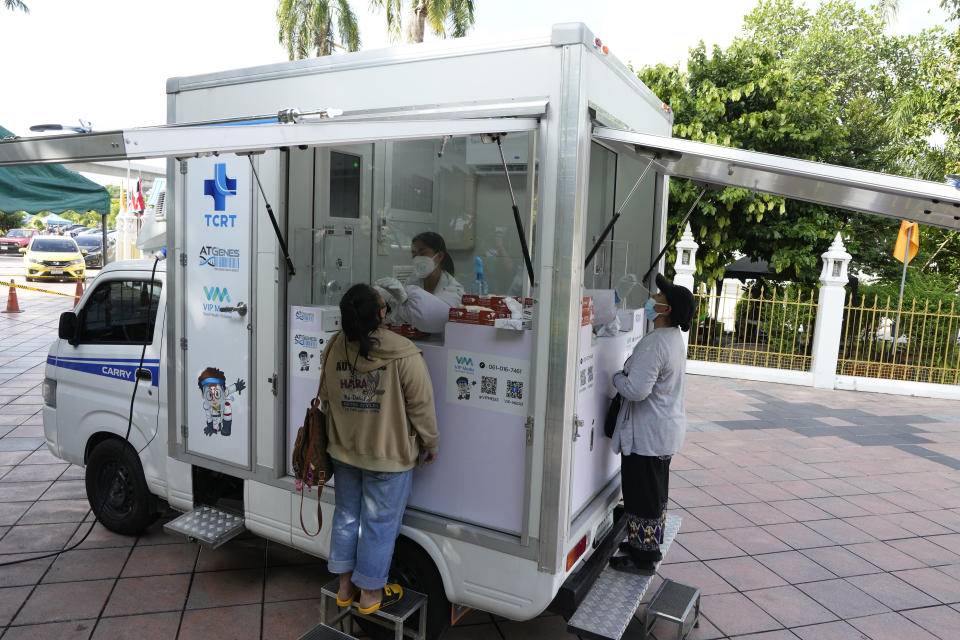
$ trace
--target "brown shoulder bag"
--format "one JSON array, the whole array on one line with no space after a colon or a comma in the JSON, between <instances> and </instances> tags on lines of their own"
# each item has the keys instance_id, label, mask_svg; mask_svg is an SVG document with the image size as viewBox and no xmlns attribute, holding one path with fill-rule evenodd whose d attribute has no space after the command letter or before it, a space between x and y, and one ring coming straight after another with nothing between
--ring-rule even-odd
<instances>
[{"instance_id":1,"label":"brown shoulder bag","mask_svg":"<svg viewBox=\"0 0 960 640\"><path fill-rule=\"evenodd\" d=\"M292 464L297 488L301 494L300 507L300 524L305 534L311 537L318 535L322 527L322 515L320 498L324 485L333 477L333 468L331 458L327 452L328 438L326 416L322 411L319 396L325 377L325 367L326 357L321 362L321 375L316 396L311 401L302 425L298 431L292 454ZM314 486L318 488L317 505L318 530L312 534L306 529L303 518L304 487L310 492ZM331 343L339 337L338 333L331 339ZM328 347L328 351L333 347Z\"/></svg>"}]
</instances>

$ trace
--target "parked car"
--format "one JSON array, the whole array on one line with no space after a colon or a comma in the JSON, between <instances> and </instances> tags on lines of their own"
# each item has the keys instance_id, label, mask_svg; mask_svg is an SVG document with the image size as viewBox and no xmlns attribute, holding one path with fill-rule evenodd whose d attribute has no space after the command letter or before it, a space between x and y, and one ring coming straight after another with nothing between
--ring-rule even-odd
<instances>
[{"instance_id":1,"label":"parked car","mask_svg":"<svg viewBox=\"0 0 960 640\"><path fill-rule=\"evenodd\" d=\"M85 232L89 230L89 227L79 225L74 228L69 229L68 232L70 236L75 238L80 234Z\"/></svg>"},{"instance_id":2,"label":"parked car","mask_svg":"<svg viewBox=\"0 0 960 640\"><path fill-rule=\"evenodd\" d=\"M37 235L32 238L29 245L19 250L24 253L24 268L27 281L38 279L76 279L85 277L85 262L84 255L85 251L81 251L76 241L68 236L47 236Z\"/></svg>"},{"instance_id":3,"label":"parked car","mask_svg":"<svg viewBox=\"0 0 960 640\"><path fill-rule=\"evenodd\" d=\"M102 235L98 232L95 233L83 233L76 236L75 241L83 253L87 267L95 267L102 268L104 265L104 253L102 249ZM106 254L106 261L111 262L115 261L115 242L112 238L108 238L108 242Z\"/></svg>"},{"instance_id":4,"label":"parked car","mask_svg":"<svg viewBox=\"0 0 960 640\"><path fill-rule=\"evenodd\" d=\"M32 237L38 233L37 229L18 228L10 230L0 238L0 253L18 253L20 249L26 247Z\"/></svg>"}]
</instances>

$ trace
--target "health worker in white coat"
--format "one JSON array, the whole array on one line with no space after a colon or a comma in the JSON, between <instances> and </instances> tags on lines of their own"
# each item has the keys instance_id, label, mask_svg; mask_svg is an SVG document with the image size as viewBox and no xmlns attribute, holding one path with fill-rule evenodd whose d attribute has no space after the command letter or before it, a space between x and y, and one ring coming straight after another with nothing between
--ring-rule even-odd
<instances>
[{"instance_id":1,"label":"health worker in white coat","mask_svg":"<svg viewBox=\"0 0 960 640\"><path fill-rule=\"evenodd\" d=\"M450 308L460 306L465 289L454 277L454 264L448 253L443 237L438 233L427 231L419 234L412 239L411 248L413 272L404 284L392 277L381 278L374 284L390 294L387 302L391 302L391 312L388 321L392 324L408 324L421 331L428 333L440 333L447 322Z\"/></svg>"}]
</instances>

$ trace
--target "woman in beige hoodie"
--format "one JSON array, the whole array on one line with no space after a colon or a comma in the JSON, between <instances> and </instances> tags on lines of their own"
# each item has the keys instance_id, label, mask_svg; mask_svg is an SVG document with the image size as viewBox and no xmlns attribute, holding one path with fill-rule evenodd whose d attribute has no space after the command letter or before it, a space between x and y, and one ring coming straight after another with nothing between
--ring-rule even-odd
<instances>
[{"instance_id":1,"label":"woman in beige hoodie","mask_svg":"<svg viewBox=\"0 0 960 640\"><path fill-rule=\"evenodd\" d=\"M329 439L328 451L333 460L336 504L333 520L328 570L341 576L337 604L348 607L359 596L359 612L369 614L398 600L403 595L401 586L387 583L392 554L411 487L413 468L422 458L423 465L434 462L439 446L432 385L422 353L411 341L382 327L387 305L379 294L367 284L356 284L347 291L340 302L343 331L328 343L323 359L324 381L319 394L325 406Z\"/></svg>"}]
</instances>

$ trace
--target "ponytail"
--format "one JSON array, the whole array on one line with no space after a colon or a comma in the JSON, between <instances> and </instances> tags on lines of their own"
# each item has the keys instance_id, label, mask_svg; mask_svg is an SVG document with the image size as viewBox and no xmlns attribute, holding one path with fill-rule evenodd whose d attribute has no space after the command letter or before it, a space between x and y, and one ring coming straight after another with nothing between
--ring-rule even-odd
<instances>
[{"instance_id":1,"label":"ponytail","mask_svg":"<svg viewBox=\"0 0 960 640\"><path fill-rule=\"evenodd\" d=\"M342 297L339 305L341 313L341 326L348 341L358 343L358 353L369 360L369 351L379 342L372 335L380 325L380 306L377 293L368 285L360 283L352 286Z\"/></svg>"}]
</instances>

